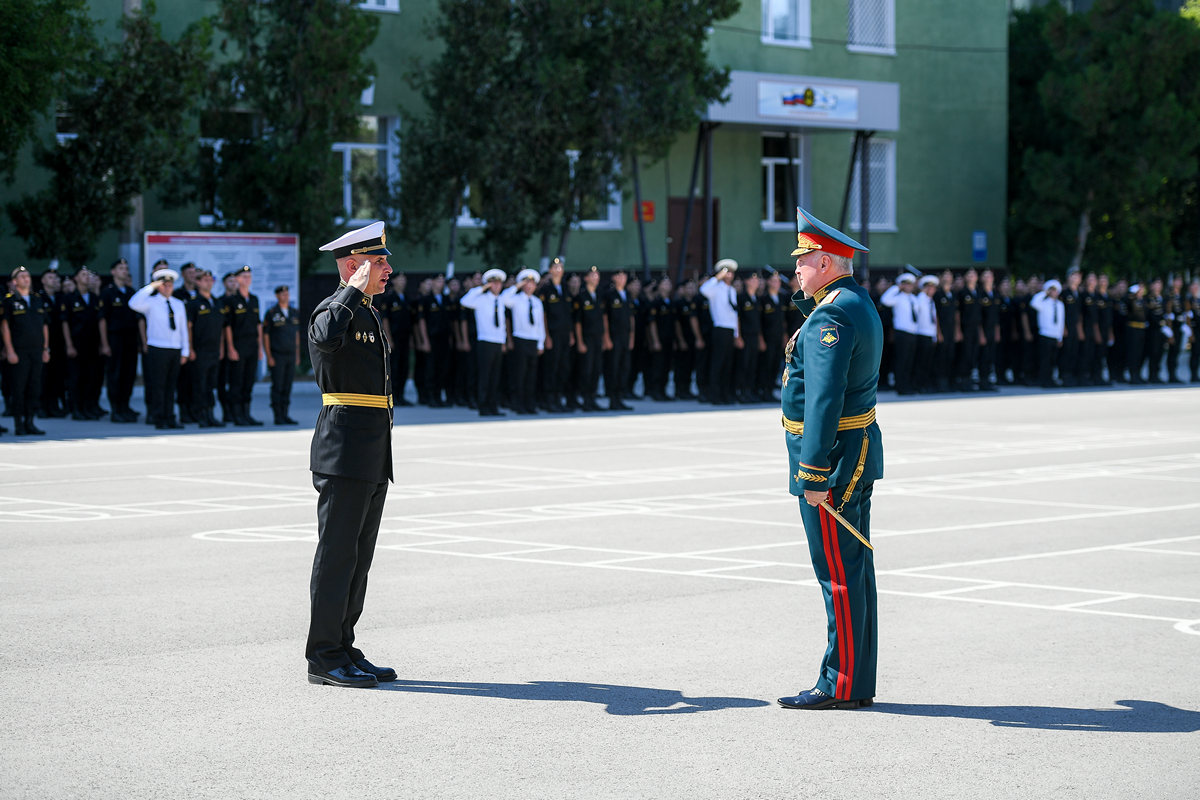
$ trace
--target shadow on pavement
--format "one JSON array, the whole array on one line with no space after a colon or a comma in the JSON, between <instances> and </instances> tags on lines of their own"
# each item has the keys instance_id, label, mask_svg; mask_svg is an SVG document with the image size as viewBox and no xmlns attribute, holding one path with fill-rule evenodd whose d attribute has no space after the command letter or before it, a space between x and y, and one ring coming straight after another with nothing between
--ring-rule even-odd
<instances>
[{"instance_id":1,"label":"shadow on pavement","mask_svg":"<svg viewBox=\"0 0 1200 800\"><path fill-rule=\"evenodd\" d=\"M516 684L401 680L379 685L381 690L401 692L428 693L524 700L589 702L604 705L608 714L620 715L682 714L736 708L748 708L769 705L765 700L733 697L686 697L680 691L593 683L541 681Z\"/></svg>"},{"instance_id":2,"label":"shadow on pavement","mask_svg":"<svg viewBox=\"0 0 1200 800\"><path fill-rule=\"evenodd\" d=\"M1124 708L1108 709L1086 709L1034 706L967 706L876 703L868 712L907 716L935 717L986 720L999 727L1050 730L1145 733L1190 733L1200 731L1200 712L1181 709L1152 701L1122 700L1115 703Z\"/></svg>"}]
</instances>

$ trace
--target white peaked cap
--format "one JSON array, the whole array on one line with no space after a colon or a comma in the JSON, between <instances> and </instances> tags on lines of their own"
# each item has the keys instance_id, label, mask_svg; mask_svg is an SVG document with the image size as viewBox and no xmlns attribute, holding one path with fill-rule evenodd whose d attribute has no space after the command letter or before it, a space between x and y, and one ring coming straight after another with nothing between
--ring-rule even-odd
<instances>
[{"instance_id":1,"label":"white peaked cap","mask_svg":"<svg viewBox=\"0 0 1200 800\"><path fill-rule=\"evenodd\" d=\"M527 268L520 271L517 276L516 281L519 284L529 280L537 281L540 280L540 273L536 270Z\"/></svg>"},{"instance_id":2,"label":"white peaked cap","mask_svg":"<svg viewBox=\"0 0 1200 800\"><path fill-rule=\"evenodd\" d=\"M178 281L180 277L179 273L172 269L166 268L155 271L152 275L152 280L165 280Z\"/></svg>"},{"instance_id":3,"label":"white peaked cap","mask_svg":"<svg viewBox=\"0 0 1200 800\"><path fill-rule=\"evenodd\" d=\"M385 246L386 238L384 222L380 221L359 229L348 232L340 237L320 247L319 250L332 252L335 258L342 258L352 255L364 254L369 255L391 255Z\"/></svg>"},{"instance_id":4,"label":"white peaked cap","mask_svg":"<svg viewBox=\"0 0 1200 800\"><path fill-rule=\"evenodd\" d=\"M494 281L504 282L508 274L505 271L498 269L488 269L483 276L483 280L485 284Z\"/></svg>"},{"instance_id":5,"label":"white peaked cap","mask_svg":"<svg viewBox=\"0 0 1200 800\"><path fill-rule=\"evenodd\" d=\"M897 277L896 282L897 284L904 283L912 283L916 281L916 277L910 273L902 273Z\"/></svg>"},{"instance_id":6,"label":"white peaked cap","mask_svg":"<svg viewBox=\"0 0 1200 800\"><path fill-rule=\"evenodd\" d=\"M919 286L924 287L930 285L937 285L939 281L937 277L932 275L924 275L919 281Z\"/></svg>"},{"instance_id":7,"label":"white peaked cap","mask_svg":"<svg viewBox=\"0 0 1200 800\"><path fill-rule=\"evenodd\" d=\"M1043 291L1048 291L1053 288L1054 289L1061 291L1063 285L1057 280L1052 279L1043 284Z\"/></svg>"}]
</instances>

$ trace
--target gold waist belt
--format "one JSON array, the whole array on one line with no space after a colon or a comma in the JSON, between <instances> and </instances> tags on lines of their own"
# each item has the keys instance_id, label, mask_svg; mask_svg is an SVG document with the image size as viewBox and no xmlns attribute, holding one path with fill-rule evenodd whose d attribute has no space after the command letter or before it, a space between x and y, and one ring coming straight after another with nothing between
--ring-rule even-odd
<instances>
[{"instance_id":1,"label":"gold waist belt","mask_svg":"<svg viewBox=\"0 0 1200 800\"><path fill-rule=\"evenodd\" d=\"M1144 329L1148 327L1148 323L1144 322L1130 321L1127 322L1127 326L1136 329Z\"/></svg>"},{"instance_id":2,"label":"gold waist belt","mask_svg":"<svg viewBox=\"0 0 1200 800\"><path fill-rule=\"evenodd\" d=\"M392 407L392 397L388 395L379 395L344 393L323 393L322 398L322 405L326 406L335 405L365 407L387 409Z\"/></svg>"},{"instance_id":3,"label":"gold waist belt","mask_svg":"<svg viewBox=\"0 0 1200 800\"><path fill-rule=\"evenodd\" d=\"M866 428L876 420L876 410L872 409L860 415L840 418L838 425L838 430L843 431ZM790 433L797 435L803 435L804 421L793 421L784 416L782 420L783 427Z\"/></svg>"}]
</instances>

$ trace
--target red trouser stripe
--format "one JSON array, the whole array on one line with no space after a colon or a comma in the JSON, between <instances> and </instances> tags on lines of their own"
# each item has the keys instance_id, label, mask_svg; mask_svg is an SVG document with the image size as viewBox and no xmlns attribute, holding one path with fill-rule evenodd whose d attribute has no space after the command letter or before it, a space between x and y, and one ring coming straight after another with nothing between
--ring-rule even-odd
<instances>
[{"instance_id":1,"label":"red trouser stripe","mask_svg":"<svg viewBox=\"0 0 1200 800\"><path fill-rule=\"evenodd\" d=\"M853 678L854 662L854 638L844 566L841 557L836 521L824 508L819 508L823 530L827 531L826 538L826 555L830 570L832 595L835 609L835 624L838 634L840 672L837 688L837 699L850 699Z\"/></svg>"}]
</instances>

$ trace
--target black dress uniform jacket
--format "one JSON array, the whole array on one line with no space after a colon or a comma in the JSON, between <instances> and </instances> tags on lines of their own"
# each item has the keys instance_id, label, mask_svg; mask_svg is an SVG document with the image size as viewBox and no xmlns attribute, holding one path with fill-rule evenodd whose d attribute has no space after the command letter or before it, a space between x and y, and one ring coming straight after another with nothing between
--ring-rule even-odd
<instances>
[{"instance_id":1,"label":"black dress uniform jacket","mask_svg":"<svg viewBox=\"0 0 1200 800\"><path fill-rule=\"evenodd\" d=\"M343 285L336 294L322 301L312 313L308 326L309 349L317 383L322 393L373 395L390 397L389 350L377 312L370 306L370 298L354 287ZM310 452L310 470L315 473L352 478L377 483L393 480L391 440L392 409L323 404L317 420Z\"/></svg>"}]
</instances>

